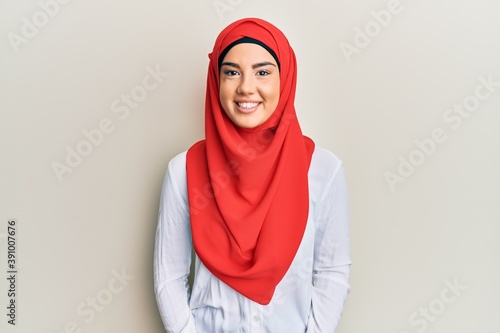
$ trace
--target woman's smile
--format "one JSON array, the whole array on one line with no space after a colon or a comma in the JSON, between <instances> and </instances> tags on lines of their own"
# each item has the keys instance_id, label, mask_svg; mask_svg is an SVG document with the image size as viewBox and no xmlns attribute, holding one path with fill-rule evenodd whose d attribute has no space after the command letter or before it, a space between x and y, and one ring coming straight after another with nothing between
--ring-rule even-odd
<instances>
[{"instance_id":1,"label":"woman's smile","mask_svg":"<svg viewBox=\"0 0 500 333\"><path fill-rule=\"evenodd\" d=\"M235 102L236 109L240 112L246 114L250 114L256 111L261 104L260 102L252 102L244 101L238 102L239 101Z\"/></svg>"}]
</instances>

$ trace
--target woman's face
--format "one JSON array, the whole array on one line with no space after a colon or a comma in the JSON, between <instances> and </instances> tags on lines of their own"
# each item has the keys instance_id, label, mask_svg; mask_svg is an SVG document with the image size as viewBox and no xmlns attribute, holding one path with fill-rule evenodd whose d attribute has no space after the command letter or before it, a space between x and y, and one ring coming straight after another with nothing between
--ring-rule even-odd
<instances>
[{"instance_id":1,"label":"woman's face","mask_svg":"<svg viewBox=\"0 0 500 333\"><path fill-rule=\"evenodd\" d=\"M265 49L257 44L249 43L243 43L232 47L223 60L220 70L220 78L219 97L223 108L228 116L235 125L244 128L253 128L258 126L265 122L274 112L278 104L280 93L280 78L278 66L272 55Z\"/></svg>"}]
</instances>

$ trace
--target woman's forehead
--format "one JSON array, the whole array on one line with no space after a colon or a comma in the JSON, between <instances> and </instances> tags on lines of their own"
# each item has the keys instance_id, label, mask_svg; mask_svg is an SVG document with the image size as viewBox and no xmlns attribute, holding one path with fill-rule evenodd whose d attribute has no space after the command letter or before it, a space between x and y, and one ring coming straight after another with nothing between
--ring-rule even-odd
<instances>
[{"instance_id":1,"label":"woman's forehead","mask_svg":"<svg viewBox=\"0 0 500 333\"><path fill-rule=\"evenodd\" d=\"M233 62L240 61L260 61L265 60L277 64L274 58L266 49L259 45L251 43L242 43L232 47L227 53L222 61L229 61Z\"/></svg>"},{"instance_id":2,"label":"woman's forehead","mask_svg":"<svg viewBox=\"0 0 500 333\"><path fill-rule=\"evenodd\" d=\"M267 53L262 53L262 48L273 57L279 69L280 67L280 61L274 50L268 45L261 41L261 40L249 37L243 37L233 41L224 48L220 53L218 57L218 64L220 68L222 62L226 57L227 53L237 46L241 44L248 45L255 45L254 47L248 46L250 49L249 53L254 54L262 54L267 56ZM257 52L252 52L253 49Z\"/></svg>"}]
</instances>

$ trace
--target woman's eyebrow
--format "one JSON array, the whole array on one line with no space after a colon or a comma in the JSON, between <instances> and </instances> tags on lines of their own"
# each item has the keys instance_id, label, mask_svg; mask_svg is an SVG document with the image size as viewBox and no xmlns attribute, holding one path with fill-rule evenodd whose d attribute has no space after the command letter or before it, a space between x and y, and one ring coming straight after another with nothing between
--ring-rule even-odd
<instances>
[{"instance_id":1,"label":"woman's eyebrow","mask_svg":"<svg viewBox=\"0 0 500 333\"><path fill-rule=\"evenodd\" d=\"M252 66L253 69L260 67L262 67L270 65L277 67L276 66L274 63L265 61L267 62L262 62L254 64ZM239 69L241 67L237 64L232 62L224 62L221 64L221 68L223 66L229 66L234 67Z\"/></svg>"},{"instance_id":2,"label":"woman's eyebrow","mask_svg":"<svg viewBox=\"0 0 500 333\"><path fill-rule=\"evenodd\" d=\"M229 66L234 67L239 69L241 67L237 64L232 62L223 62L220 67L227 66Z\"/></svg>"},{"instance_id":3,"label":"woman's eyebrow","mask_svg":"<svg viewBox=\"0 0 500 333\"><path fill-rule=\"evenodd\" d=\"M260 63L259 63L252 65L253 70L254 69L260 67L262 67L270 65L277 67L276 66L274 63L270 62L262 62Z\"/></svg>"}]
</instances>

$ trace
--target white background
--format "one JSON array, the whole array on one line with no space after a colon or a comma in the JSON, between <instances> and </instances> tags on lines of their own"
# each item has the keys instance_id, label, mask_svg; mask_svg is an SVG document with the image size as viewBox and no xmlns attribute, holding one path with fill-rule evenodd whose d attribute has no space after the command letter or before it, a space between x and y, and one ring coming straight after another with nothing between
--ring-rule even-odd
<instances>
[{"instance_id":1,"label":"white background","mask_svg":"<svg viewBox=\"0 0 500 333\"><path fill-rule=\"evenodd\" d=\"M318 144L334 152L343 160L349 189L352 245L352 288L338 332L419 333L500 333L500 259L500 133L500 2L493 0L460 1L442 0L359 1L209 0L183 1L73 0L54 8L54 0L0 1L0 276L1 332L164 332L153 294L152 262L158 202L167 161L202 137L207 58L217 34L230 22L243 17L261 17L277 25L288 37L297 54L299 72L296 108L304 132ZM18 289L16 327L7 324L6 238L7 220L18 219ZM112 112L112 104L123 106L120 96L134 92L140 100L128 114ZM88 147L83 131L95 130L104 119L112 129ZM150 92L141 87L149 69L167 73ZM455 104L472 108L460 122L443 118ZM66 161L68 149L79 149L88 154L69 167ZM430 144L428 140L437 127L445 142ZM479 88L479 77L496 82L496 87ZM121 285L113 275L124 271L131 279ZM59 179L53 166L58 163L67 167ZM51 16L44 14L41 4L52 3ZM401 177L391 185L386 178L388 173ZM349 55L341 50L348 44L357 51ZM27 28L27 21L39 24L38 31ZM449 290L448 284L457 284L466 290ZM400 166L404 158L417 166ZM92 299L96 299L99 311L91 309ZM426 142L428 148L419 148L415 141ZM359 35L368 28L368 38ZM475 98L476 87L483 99Z\"/></svg>"}]
</instances>

